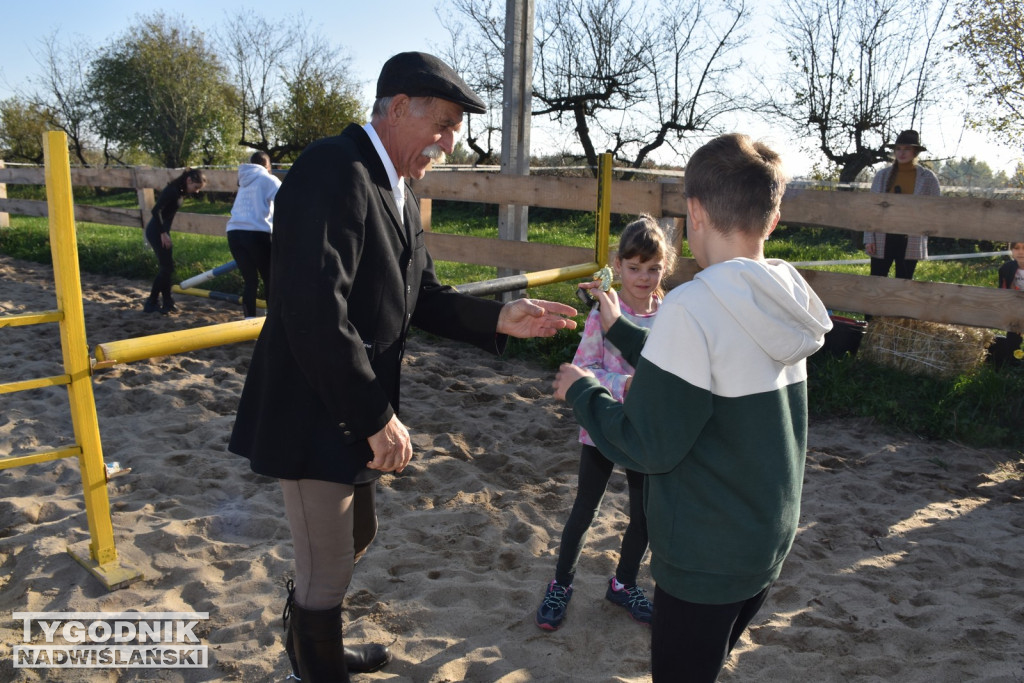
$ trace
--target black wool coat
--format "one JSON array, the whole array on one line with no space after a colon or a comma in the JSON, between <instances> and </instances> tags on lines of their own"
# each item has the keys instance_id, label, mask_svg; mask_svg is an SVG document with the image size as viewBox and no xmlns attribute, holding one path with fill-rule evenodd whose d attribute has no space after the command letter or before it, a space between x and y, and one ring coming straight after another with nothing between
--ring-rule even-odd
<instances>
[{"instance_id":1,"label":"black wool coat","mask_svg":"<svg viewBox=\"0 0 1024 683\"><path fill-rule=\"evenodd\" d=\"M1003 263L999 268L998 272L999 284L999 288L1009 289L1013 287L1013 283L1018 266L1016 261L1012 259Z\"/></svg>"},{"instance_id":2,"label":"black wool coat","mask_svg":"<svg viewBox=\"0 0 1024 683\"><path fill-rule=\"evenodd\" d=\"M348 484L369 482L381 474L364 466L373 457L366 439L383 428L399 407L400 371L409 325L499 353L506 339L495 332L501 304L459 293L438 283L425 243L416 196L407 188L404 227L400 221L384 165L363 128L352 124L341 135L316 141L302 153L285 178L275 199L271 276L272 301L252 356L228 450L248 458L254 472L278 478L293 479L309 478Z\"/></svg>"}]
</instances>

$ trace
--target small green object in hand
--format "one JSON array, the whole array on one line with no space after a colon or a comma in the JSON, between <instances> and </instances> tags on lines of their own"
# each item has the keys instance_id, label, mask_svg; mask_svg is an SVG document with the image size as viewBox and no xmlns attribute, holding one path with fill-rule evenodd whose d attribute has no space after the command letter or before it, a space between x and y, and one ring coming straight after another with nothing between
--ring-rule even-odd
<instances>
[{"instance_id":1,"label":"small green object in hand","mask_svg":"<svg viewBox=\"0 0 1024 683\"><path fill-rule=\"evenodd\" d=\"M614 276L612 269L608 266L606 266L593 274L591 279L594 281L601 280L600 288L604 291L608 292L611 288ZM593 306L597 303L597 299L587 290L578 287L576 291L577 296L583 304L589 307Z\"/></svg>"},{"instance_id":2,"label":"small green object in hand","mask_svg":"<svg viewBox=\"0 0 1024 683\"><path fill-rule=\"evenodd\" d=\"M601 289L606 292L610 290L611 288L614 277L614 273L610 266L607 265L595 273L591 279L596 280L601 279Z\"/></svg>"}]
</instances>

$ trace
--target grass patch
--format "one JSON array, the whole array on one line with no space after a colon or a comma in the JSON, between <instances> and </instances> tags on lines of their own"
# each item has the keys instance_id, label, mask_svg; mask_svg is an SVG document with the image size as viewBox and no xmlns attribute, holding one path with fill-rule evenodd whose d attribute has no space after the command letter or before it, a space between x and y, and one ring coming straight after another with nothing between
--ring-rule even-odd
<instances>
[{"instance_id":1,"label":"grass patch","mask_svg":"<svg viewBox=\"0 0 1024 683\"><path fill-rule=\"evenodd\" d=\"M928 438L956 441L980 447L995 446L1024 447L1024 432L1021 428L1020 417L1024 412L1024 365L1009 366L999 369L985 363L975 372L950 378L941 378L907 373L864 361L848 355L838 358L822 352L809 358L809 410L812 415L827 417L857 416L871 418L881 425L908 431Z\"/></svg>"}]
</instances>

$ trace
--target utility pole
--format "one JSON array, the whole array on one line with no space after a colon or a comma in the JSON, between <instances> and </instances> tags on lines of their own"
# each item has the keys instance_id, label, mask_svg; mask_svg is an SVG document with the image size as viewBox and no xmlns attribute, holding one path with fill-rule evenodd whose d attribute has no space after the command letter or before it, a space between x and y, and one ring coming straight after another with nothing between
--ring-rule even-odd
<instances>
[{"instance_id":1,"label":"utility pole","mask_svg":"<svg viewBox=\"0 0 1024 683\"><path fill-rule=\"evenodd\" d=\"M507 0L506 5L504 78L501 163L501 173L525 176L529 175L530 151L530 132L532 100L532 62L534 19L534 0ZM506 240L527 241L528 207L519 205L501 205L499 209L499 238ZM516 269L498 268L498 277L520 274ZM503 299L508 300L522 295L518 292L508 292L503 295Z\"/></svg>"}]
</instances>

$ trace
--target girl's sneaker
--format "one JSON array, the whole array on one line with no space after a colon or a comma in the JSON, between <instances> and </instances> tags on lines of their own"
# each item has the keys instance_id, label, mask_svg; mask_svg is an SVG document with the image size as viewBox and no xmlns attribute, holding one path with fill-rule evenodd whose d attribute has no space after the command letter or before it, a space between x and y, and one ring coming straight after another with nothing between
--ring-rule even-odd
<instances>
[{"instance_id":1,"label":"girl's sneaker","mask_svg":"<svg viewBox=\"0 0 1024 683\"><path fill-rule=\"evenodd\" d=\"M607 600L628 610L632 618L639 623L650 625L653 612L653 605L646 597L643 590L637 585L629 585L619 584L620 588L616 588L617 580L613 576L609 581L609 586L605 596Z\"/></svg>"},{"instance_id":2,"label":"girl's sneaker","mask_svg":"<svg viewBox=\"0 0 1024 683\"><path fill-rule=\"evenodd\" d=\"M563 586L552 580L548 586L544 599L536 614L536 623L541 629L553 631L558 629L565 616L567 606L573 591L572 586Z\"/></svg>"}]
</instances>

